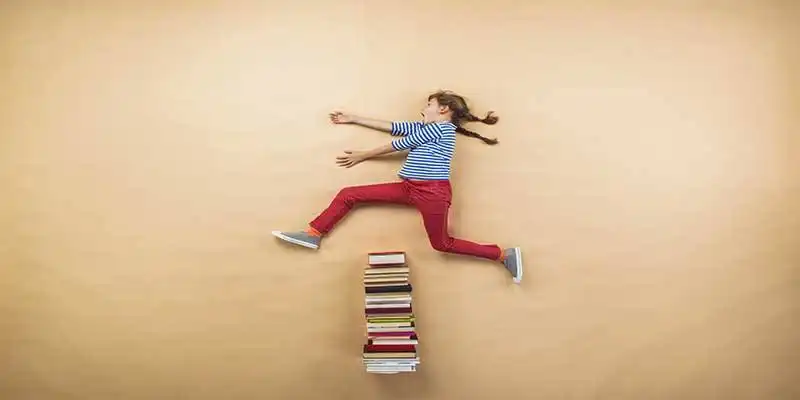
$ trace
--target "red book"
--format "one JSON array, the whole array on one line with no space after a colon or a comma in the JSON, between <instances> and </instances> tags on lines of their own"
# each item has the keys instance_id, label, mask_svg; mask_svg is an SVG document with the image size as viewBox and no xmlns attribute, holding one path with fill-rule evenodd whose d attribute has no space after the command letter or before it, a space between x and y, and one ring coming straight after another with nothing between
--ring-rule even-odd
<instances>
[{"instance_id":1,"label":"red book","mask_svg":"<svg viewBox=\"0 0 800 400\"><path fill-rule=\"evenodd\" d=\"M404 328L397 328L397 330L388 331L372 332L368 332L368 336L375 337L400 337L416 339L417 337L415 331Z\"/></svg>"},{"instance_id":2,"label":"red book","mask_svg":"<svg viewBox=\"0 0 800 400\"><path fill-rule=\"evenodd\" d=\"M416 345L411 344L403 345L368 345L364 344L364 352L367 353L393 352L416 352Z\"/></svg>"}]
</instances>

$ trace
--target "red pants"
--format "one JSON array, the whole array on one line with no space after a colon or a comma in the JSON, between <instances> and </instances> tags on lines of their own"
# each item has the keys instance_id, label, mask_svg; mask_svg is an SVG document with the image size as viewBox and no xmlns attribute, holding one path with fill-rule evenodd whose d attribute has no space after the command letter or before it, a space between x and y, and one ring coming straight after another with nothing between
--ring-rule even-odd
<instances>
[{"instance_id":1,"label":"red pants","mask_svg":"<svg viewBox=\"0 0 800 400\"><path fill-rule=\"evenodd\" d=\"M451 189L450 182L446 180L428 181L402 180L397 182L348 187L341 190L326 209L317 217L309 225L324 235L332 230L336 223L342 219L356 204L367 203L387 203L413 205L420 211L429 240L433 248L443 252L475 256L493 260L499 260L502 254L502 249L496 245L483 245L468 241L451 237L448 232L448 215L451 202Z\"/></svg>"}]
</instances>

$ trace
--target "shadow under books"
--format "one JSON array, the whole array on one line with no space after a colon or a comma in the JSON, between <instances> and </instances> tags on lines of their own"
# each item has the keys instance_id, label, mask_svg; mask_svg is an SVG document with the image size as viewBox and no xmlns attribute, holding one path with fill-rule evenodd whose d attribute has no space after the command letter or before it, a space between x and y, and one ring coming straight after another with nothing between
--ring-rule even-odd
<instances>
[{"instance_id":1,"label":"shadow under books","mask_svg":"<svg viewBox=\"0 0 800 400\"><path fill-rule=\"evenodd\" d=\"M409 373L387 374L366 374L372 384L377 386L377 390L381 393L381 398L402 399L416 399L423 397L432 390L432 380L430 375L424 365L420 365L419 369L414 372Z\"/></svg>"}]
</instances>

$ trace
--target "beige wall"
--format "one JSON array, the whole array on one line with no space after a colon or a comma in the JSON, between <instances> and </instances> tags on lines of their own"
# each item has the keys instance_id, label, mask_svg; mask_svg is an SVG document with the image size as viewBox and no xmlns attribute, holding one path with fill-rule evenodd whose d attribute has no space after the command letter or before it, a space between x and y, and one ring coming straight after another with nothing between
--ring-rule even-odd
<instances>
[{"instance_id":1,"label":"beige wall","mask_svg":"<svg viewBox=\"0 0 800 400\"><path fill-rule=\"evenodd\" d=\"M668 2L516 1L342 1L199 2L2 2L0 9L0 228L0 399L491 399L798 399L800 207L798 8L789 1ZM385 143L387 136L352 127L330 127L326 112L339 108L381 118L415 118L427 92L444 87L466 94L479 114L494 109L502 119L496 127L474 126L501 143L494 148L460 137L454 175L453 233L479 241L524 246L528 268L522 286L514 286L500 268L486 262L440 255L429 248L418 214L408 208L359 209L314 253L280 245L268 232L304 226L343 185L392 180L401 160L367 162L353 169L337 169L333 159L344 149L365 149ZM365 376L360 361L362 334L360 271L367 250L406 249L411 258L423 364L417 374L391 377Z\"/></svg>"}]
</instances>

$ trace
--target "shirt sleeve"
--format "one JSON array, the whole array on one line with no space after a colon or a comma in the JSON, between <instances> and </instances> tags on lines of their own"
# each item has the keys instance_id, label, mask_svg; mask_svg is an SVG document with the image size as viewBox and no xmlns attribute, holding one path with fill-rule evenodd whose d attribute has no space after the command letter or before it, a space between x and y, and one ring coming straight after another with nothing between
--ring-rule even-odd
<instances>
[{"instance_id":1,"label":"shirt sleeve","mask_svg":"<svg viewBox=\"0 0 800 400\"><path fill-rule=\"evenodd\" d=\"M422 125L422 123L418 121L392 121L391 124L391 134L395 136L405 136L419 131Z\"/></svg>"},{"instance_id":2,"label":"shirt sleeve","mask_svg":"<svg viewBox=\"0 0 800 400\"><path fill-rule=\"evenodd\" d=\"M429 142L434 142L440 139L442 134L442 128L436 123L429 123L431 124L420 125L418 130L398 139L392 140L392 147L397 151L413 148Z\"/></svg>"}]
</instances>

